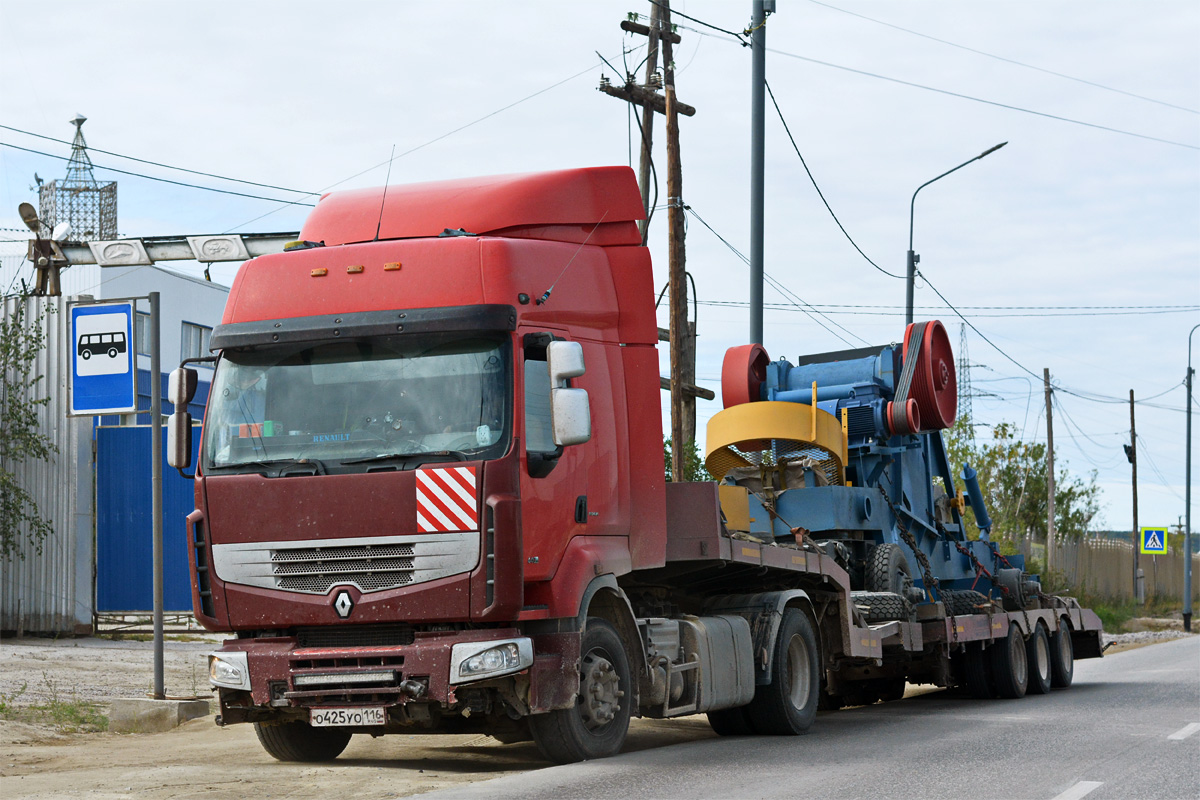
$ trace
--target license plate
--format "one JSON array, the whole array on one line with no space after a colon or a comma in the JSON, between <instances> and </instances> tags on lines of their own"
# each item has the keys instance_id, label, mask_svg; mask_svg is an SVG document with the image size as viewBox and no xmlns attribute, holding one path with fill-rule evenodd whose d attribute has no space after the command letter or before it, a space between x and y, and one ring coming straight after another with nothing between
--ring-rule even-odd
<instances>
[{"instance_id":1,"label":"license plate","mask_svg":"<svg viewBox=\"0 0 1200 800\"><path fill-rule=\"evenodd\" d=\"M343 707L339 708L330 708L310 709L310 724L315 727L334 727L383 726L386 720L385 709L381 707Z\"/></svg>"}]
</instances>

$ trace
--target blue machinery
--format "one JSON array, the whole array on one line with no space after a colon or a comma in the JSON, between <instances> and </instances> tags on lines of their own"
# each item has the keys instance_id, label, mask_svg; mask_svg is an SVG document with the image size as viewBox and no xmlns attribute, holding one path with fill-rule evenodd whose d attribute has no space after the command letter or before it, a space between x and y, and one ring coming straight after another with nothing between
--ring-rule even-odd
<instances>
[{"instance_id":1,"label":"blue machinery","mask_svg":"<svg viewBox=\"0 0 1200 800\"><path fill-rule=\"evenodd\" d=\"M957 401L953 355L944 327L937 321L910 324L902 344L801 357L794 365L783 359L771 362L760 344L729 349L721 374L725 410L714 416L708 424L706 467L722 484L721 495L728 528L762 540L807 539L845 567L856 590L899 592L915 604L950 600L944 592L973 590L1001 602L1010 610L1037 606L1040 587L1024 570L1023 556L1002 557L989 536L991 525L975 471L965 464L961 476L967 491L957 492L941 431L954 423ZM967 540L962 515L969 503L980 531L979 541ZM894 554L887 570L888 549L904 554L897 564Z\"/></svg>"}]
</instances>

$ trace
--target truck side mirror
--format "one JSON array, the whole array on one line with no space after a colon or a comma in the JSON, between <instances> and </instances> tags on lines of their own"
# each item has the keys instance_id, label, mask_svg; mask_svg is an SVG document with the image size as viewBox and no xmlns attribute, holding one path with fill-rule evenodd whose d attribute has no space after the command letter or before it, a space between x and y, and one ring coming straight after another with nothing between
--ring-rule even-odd
<instances>
[{"instance_id":1,"label":"truck side mirror","mask_svg":"<svg viewBox=\"0 0 1200 800\"><path fill-rule=\"evenodd\" d=\"M591 428L590 411L587 392L583 389L565 388L551 388L551 418L554 444L558 446L580 444L589 441L591 437Z\"/></svg>"},{"instance_id":2,"label":"truck side mirror","mask_svg":"<svg viewBox=\"0 0 1200 800\"><path fill-rule=\"evenodd\" d=\"M192 416L185 410L172 413L168 419L167 442L167 461L170 466L182 471L190 466L192 447Z\"/></svg>"},{"instance_id":3,"label":"truck side mirror","mask_svg":"<svg viewBox=\"0 0 1200 800\"><path fill-rule=\"evenodd\" d=\"M195 395L198 383L198 375L196 370L184 367L180 367L171 371L168 382L168 400L177 407L178 412L180 406L185 406L191 402Z\"/></svg>"},{"instance_id":4,"label":"truck side mirror","mask_svg":"<svg viewBox=\"0 0 1200 800\"><path fill-rule=\"evenodd\" d=\"M567 341L551 341L547 347L547 357L551 385L555 387L564 386L566 380L581 376L586 372L582 347L579 342Z\"/></svg>"}]
</instances>

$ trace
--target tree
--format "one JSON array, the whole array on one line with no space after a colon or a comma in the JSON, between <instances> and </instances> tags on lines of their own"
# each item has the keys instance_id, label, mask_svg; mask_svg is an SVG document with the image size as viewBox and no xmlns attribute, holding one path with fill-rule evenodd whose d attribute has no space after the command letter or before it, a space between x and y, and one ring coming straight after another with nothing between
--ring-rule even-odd
<instances>
[{"instance_id":1,"label":"tree","mask_svg":"<svg viewBox=\"0 0 1200 800\"><path fill-rule=\"evenodd\" d=\"M1024 537L1045 538L1048 502L1046 444L1025 442L1017 438L1016 426L1005 421L992 428L992 442L972 443L970 418L961 417L953 428L944 432L948 455L955 474L957 489L965 488L959 476L962 463L969 463L979 474L979 481L985 504L993 522L992 537L1014 543ZM1065 539L1079 539L1100 524L1101 498L1095 470L1080 478L1056 457L1056 462L1062 464L1056 477L1055 510L1057 537ZM967 515L966 523L969 538L979 537L973 515Z\"/></svg>"},{"instance_id":2,"label":"tree","mask_svg":"<svg viewBox=\"0 0 1200 800\"><path fill-rule=\"evenodd\" d=\"M685 453L685 481L710 481L714 480L712 476L707 470L700 455L697 443L693 440L688 443L688 447ZM670 438L666 438L663 445L665 477L667 481L672 481L672 443Z\"/></svg>"},{"instance_id":3,"label":"tree","mask_svg":"<svg viewBox=\"0 0 1200 800\"><path fill-rule=\"evenodd\" d=\"M50 522L42 517L34 499L26 488L18 482L16 467L27 460L48 460L57 449L39 425L39 411L50 403L49 396L37 397L39 386L46 376L35 373L36 358L44 350L46 337L44 324L49 308L38 304L40 300L20 296L5 300L0 325L0 486L0 558L24 557L22 543L26 542L40 555L43 540L53 532Z\"/></svg>"}]
</instances>

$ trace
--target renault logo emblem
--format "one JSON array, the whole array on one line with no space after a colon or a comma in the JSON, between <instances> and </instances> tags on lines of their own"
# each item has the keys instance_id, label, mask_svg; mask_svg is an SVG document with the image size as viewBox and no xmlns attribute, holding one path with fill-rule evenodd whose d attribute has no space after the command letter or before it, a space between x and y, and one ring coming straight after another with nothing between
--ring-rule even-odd
<instances>
[{"instance_id":1,"label":"renault logo emblem","mask_svg":"<svg viewBox=\"0 0 1200 800\"><path fill-rule=\"evenodd\" d=\"M333 603L333 607L338 616L343 619L347 619L353 609L353 602L348 592L344 590L338 592Z\"/></svg>"}]
</instances>

